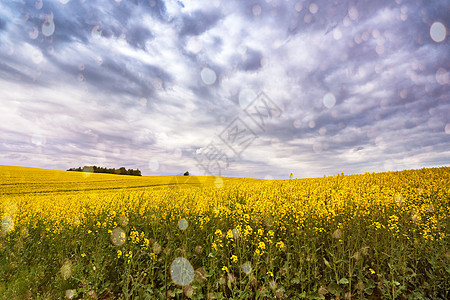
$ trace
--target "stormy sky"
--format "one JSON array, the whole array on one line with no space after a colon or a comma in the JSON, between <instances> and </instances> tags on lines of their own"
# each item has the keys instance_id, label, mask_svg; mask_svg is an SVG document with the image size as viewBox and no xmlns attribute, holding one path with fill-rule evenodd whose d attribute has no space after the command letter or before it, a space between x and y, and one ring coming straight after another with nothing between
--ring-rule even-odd
<instances>
[{"instance_id":1,"label":"stormy sky","mask_svg":"<svg viewBox=\"0 0 450 300\"><path fill-rule=\"evenodd\" d=\"M291 171L298 178L406 169L450 165L450 63L449 48L450 8L446 0L427 1L261 0L238 1L148 0L62 0L0 1L0 164L37 167L63 170L86 165L113 167L139 168L144 175L179 174L189 170L191 174L286 179Z\"/></svg>"}]
</instances>

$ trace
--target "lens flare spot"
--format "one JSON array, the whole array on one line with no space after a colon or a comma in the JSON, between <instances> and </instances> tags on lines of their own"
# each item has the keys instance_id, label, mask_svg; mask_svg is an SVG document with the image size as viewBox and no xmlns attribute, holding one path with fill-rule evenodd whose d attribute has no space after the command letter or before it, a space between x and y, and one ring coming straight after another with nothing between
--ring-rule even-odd
<instances>
[{"instance_id":1,"label":"lens flare spot","mask_svg":"<svg viewBox=\"0 0 450 300\"><path fill-rule=\"evenodd\" d=\"M204 84L209 85L211 85L215 83L217 78L215 71L209 68L203 68L201 72L201 78Z\"/></svg>"},{"instance_id":2,"label":"lens flare spot","mask_svg":"<svg viewBox=\"0 0 450 300\"><path fill-rule=\"evenodd\" d=\"M190 262L186 259L182 257L177 257L172 263L170 269L170 274L173 281L175 283L179 285L183 286L187 285L191 283L194 277L194 270Z\"/></svg>"},{"instance_id":3,"label":"lens flare spot","mask_svg":"<svg viewBox=\"0 0 450 300\"><path fill-rule=\"evenodd\" d=\"M442 42L445 40L446 36L446 29L445 25L440 22L435 22L431 25L430 30L430 35L433 40L434 41L438 43Z\"/></svg>"},{"instance_id":4,"label":"lens flare spot","mask_svg":"<svg viewBox=\"0 0 450 300\"><path fill-rule=\"evenodd\" d=\"M112 231L110 239L111 239L112 244L116 245L114 246L119 246L123 245L126 241L127 237L125 232L122 228L118 227L113 230Z\"/></svg>"},{"instance_id":5,"label":"lens flare spot","mask_svg":"<svg viewBox=\"0 0 450 300\"><path fill-rule=\"evenodd\" d=\"M301 2L297 2L295 5L295 9L298 13L299 12L303 9L303 6Z\"/></svg>"},{"instance_id":6,"label":"lens flare spot","mask_svg":"<svg viewBox=\"0 0 450 300\"><path fill-rule=\"evenodd\" d=\"M235 227L232 231L232 235L234 239L238 239L240 235L240 233L238 229L236 228Z\"/></svg>"},{"instance_id":7,"label":"lens flare spot","mask_svg":"<svg viewBox=\"0 0 450 300\"><path fill-rule=\"evenodd\" d=\"M323 98L323 103L325 107L330 108L334 107L335 103L336 103L336 99L333 93L327 93Z\"/></svg>"},{"instance_id":8,"label":"lens flare spot","mask_svg":"<svg viewBox=\"0 0 450 300\"><path fill-rule=\"evenodd\" d=\"M71 1L69 0L59 0L59 2L63 4L66 4Z\"/></svg>"},{"instance_id":9,"label":"lens flare spot","mask_svg":"<svg viewBox=\"0 0 450 300\"><path fill-rule=\"evenodd\" d=\"M187 229L188 227L188 222L187 220L183 218L184 219L180 219L178 223L178 225L179 229L183 231Z\"/></svg>"}]
</instances>

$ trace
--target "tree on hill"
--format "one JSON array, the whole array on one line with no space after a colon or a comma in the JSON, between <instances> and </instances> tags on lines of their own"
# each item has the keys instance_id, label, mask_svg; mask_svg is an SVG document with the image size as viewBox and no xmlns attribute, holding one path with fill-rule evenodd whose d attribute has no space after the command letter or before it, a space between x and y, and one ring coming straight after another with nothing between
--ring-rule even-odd
<instances>
[{"instance_id":1,"label":"tree on hill","mask_svg":"<svg viewBox=\"0 0 450 300\"><path fill-rule=\"evenodd\" d=\"M184 174L184 176L189 176L189 172L187 170Z\"/></svg>"},{"instance_id":2,"label":"tree on hill","mask_svg":"<svg viewBox=\"0 0 450 300\"><path fill-rule=\"evenodd\" d=\"M85 167L71 168L66 171L88 172L93 173L105 173L112 174L125 175L138 176L142 176L140 171L139 169L133 170L135 169L128 169L128 171L125 167L121 167L118 169L93 166L83 166Z\"/></svg>"}]
</instances>

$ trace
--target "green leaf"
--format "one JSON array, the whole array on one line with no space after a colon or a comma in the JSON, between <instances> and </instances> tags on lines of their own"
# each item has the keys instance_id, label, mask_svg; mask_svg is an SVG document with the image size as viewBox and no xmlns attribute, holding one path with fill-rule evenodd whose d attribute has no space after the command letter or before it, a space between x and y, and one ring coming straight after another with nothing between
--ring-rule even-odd
<instances>
[{"instance_id":1,"label":"green leaf","mask_svg":"<svg viewBox=\"0 0 450 300\"><path fill-rule=\"evenodd\" d=\"M325 257L323 257L324 262L327 267L331 268L331 266L328 260L327 261Z\"/></svg>"},{"instance_id":2,"label":"green leaf","mask_svg":"<svg viewBox=\"0 0 450 300\"><path fill-rule=\"evenodd\" d=\"M349 282L349 280L348 279L344 277L345 278L341 278L338 283L341 284L348 284Z\"/></svg>"},{"instance_id":3,"label":"green leaf","mask_svg":"<svg viewBox=\"0 0 450 300\"><path fill-rule=\"evenodd\" d=\"M295 279L294 277L291 281L292 284L299 284L300 282L300 280L297 276Z\"/></svg>"}]
</instances>

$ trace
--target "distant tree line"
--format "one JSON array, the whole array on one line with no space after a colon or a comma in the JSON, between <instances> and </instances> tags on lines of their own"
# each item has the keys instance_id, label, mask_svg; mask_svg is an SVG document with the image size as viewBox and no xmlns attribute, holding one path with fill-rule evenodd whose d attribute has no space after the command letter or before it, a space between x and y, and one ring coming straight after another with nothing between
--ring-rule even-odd
<instances>
[{"instance_id":1,"label":"distant tree line","mask_svg":"<svg viewBox=\"0 0 450 300\"><path fill-rule=\"evenodd\" d=\"M93 166L83 166L85 167L71 168L66 171L88 172L95 173L105 173L123 175L142 176L140 171L139 169L133 170L135 169L128 169L128 171L125 167L121 167L118 169Z\"/></svg>"}]
</instances>

